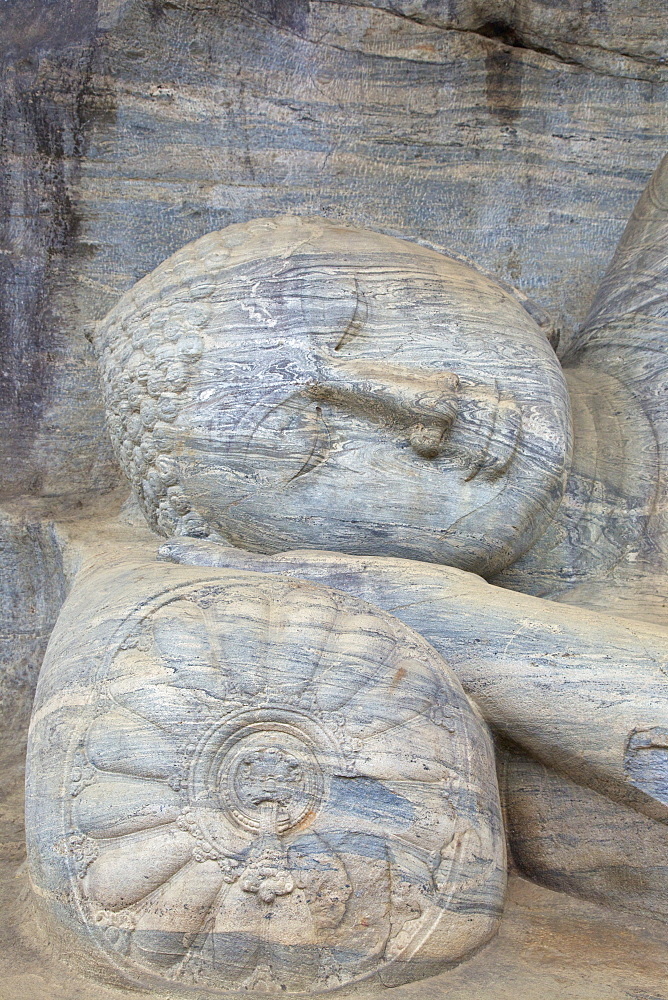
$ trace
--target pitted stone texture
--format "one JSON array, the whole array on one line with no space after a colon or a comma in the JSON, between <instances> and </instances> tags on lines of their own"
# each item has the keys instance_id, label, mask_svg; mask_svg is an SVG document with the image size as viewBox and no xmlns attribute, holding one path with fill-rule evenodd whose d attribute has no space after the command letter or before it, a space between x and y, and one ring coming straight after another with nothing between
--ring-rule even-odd
<instances>
[{"instance_id":1,"label":"pitted stone texture","mask_svg":"<svg viewBox=\"0 0 668 1000\"><path fill-rule=\"evenodd\" d=\"M147 564L91 574L75 587L54 635L38 693L31 739L28 813L32 877L39 894L49 900L52 913L122 976L146 986L172 983L201 990L324 991L372 978L387 986L433 974L475 950L491 936L500 916L505 880L504 849L492 750L484 727L443 659L421 638L384 612L335 591L295 581L233 571L212 573ZM92 586L104 610L90 611ZM87 610L90 624L85 637L79 632Z\"/></svg>"}]
</instances>

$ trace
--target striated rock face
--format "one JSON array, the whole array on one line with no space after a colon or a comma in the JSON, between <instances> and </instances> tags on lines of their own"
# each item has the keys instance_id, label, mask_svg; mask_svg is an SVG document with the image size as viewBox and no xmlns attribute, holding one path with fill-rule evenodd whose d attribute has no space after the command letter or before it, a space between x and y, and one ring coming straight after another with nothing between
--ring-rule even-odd
<instances>
[{"instance_id":1,"label":"striated rock face","mask_svg":"<svg viewBox=\"0 0 668 1000\"><path fill-rule=\"evenodd\" d=\"M306 583L236 571L201 571L150 562L84 572L63 609L40 680L30 734L27 820L34 887L57 921L75 935L67 950L87 967L100 959L135 984L192 986L209 997L224 989L298 992L327 990L371 978L388 987L435 973L479 948L492 935L500 918L505 884L505 853L492 748L486 729L443 660L421 637L384 612L351 597Z\"/></svg>"}]
</instances>

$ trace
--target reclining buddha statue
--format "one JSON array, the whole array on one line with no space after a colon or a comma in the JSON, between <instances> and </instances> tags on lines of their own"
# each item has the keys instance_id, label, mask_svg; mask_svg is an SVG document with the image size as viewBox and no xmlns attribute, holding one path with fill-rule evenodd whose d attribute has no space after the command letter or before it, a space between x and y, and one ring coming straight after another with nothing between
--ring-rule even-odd
<instances>
[{"instance_id":1,"label":"reclining buddha statue","mask_svg":"<svg viewBox=\"0 0 668 1000\"><path fill-rule=\"evenodd\" d=\"M185 246L127 292L99 325L96 335L111 439L151 531L82 557L43 666L31 725L27 813L31 877L44 919L78 960L119 981L184 989L315 992L372 981L388 986L435 974L482 947L499 924L504 892L505 842L489 726L495 739L511 848L522 870L553 887L662 916L668 900L668 632L666 451L668 164L665 160L640 200L585 324L559 363L555 331L540 309L463 261L426 246L321 218L285 216L230 226ZM618 879L620 857L637 879Z\"/></svg>"}]
</instances>

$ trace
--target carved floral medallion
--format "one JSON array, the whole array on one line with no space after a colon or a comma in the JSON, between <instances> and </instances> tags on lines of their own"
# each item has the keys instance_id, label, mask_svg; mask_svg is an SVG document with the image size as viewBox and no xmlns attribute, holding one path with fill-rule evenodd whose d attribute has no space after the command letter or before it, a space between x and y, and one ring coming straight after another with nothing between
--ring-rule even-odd
<instances>
[{"instance_id":1,"label":"carved floral medallion","mask_svg":"<svg viewBox=\"0 0 668 1000\"><path fill-rule=\"evenodd\" d=\"M48 870L53 854L64 855L80 929L125 979L147 985L169 982L187 989L320 992L373 977L388 985L431 974L479 946L494 930L500 913L505 873L498 800L488 735L452 674L428 644L390 616L337 592L292 581L232 571L213 580L178 582L183 571L162 567L175 581L125 615L112 648L88 686L87 704L71 716L72 741L63 766L67 789L64 825L43 862ZM65 663L71 634L55 644Z\"/></svg>"}]
</instances>

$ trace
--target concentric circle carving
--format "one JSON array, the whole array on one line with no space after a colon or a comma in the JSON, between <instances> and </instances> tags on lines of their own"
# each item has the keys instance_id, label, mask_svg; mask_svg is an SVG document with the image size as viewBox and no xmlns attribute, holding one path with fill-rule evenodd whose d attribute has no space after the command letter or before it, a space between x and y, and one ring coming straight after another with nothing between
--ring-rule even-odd
<instances>
[{"instance_id":1,"label":"concentric circle carving","mask_svg":"<svg viewBox=\"0 0 668 1000\"><path fill-rule=\"evenodd\" d=\"M322 795L322 777L315 756L306 752L306 748L293 738L277 738L277 734L269 732L247 734L222 763L220 773L222 797L236 822L248 830L259 832L269 826L278 833L283 834L299 825L306 817L315 813L320 806Z\"/></svg>"},{"instance_id":2,"label":"concentric circle carving","mask_svg":"<svg viewBox=\"0 0 668 1000\"><path fill-rule=\"evenodd\" d=\"M271 706L264 709L243 711L219 724L215 724L198 746L191 768L190 790L192 803L215 814L220 810L227 819L244 831L256 834L266 829L270 817L276 833L281 835L313 821L322 805L327 785L327 775L338 756L335 745L323 728L305 714L277 706Z\"/></svg>"}]
</instances>

